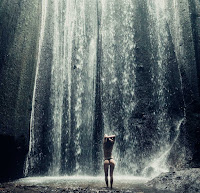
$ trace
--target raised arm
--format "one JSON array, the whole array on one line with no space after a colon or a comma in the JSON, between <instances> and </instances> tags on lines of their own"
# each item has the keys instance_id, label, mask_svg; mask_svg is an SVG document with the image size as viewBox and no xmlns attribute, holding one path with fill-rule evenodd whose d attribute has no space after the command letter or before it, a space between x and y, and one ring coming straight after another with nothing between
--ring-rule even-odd
<instances>
[{"instance_id":1,"label":"raised arm","mask_svg":"<svg viewBox=\"0 0 200 193\"><path fill-rule=\"evenodd\" d=\"M106 143L108 139L113 142L115 142L115 137L117 136L113 135L108 136L106 133L104 136L104 138L103 142Z\"/></svg>"},{"instance_id":2,"label":"raised arm","mask_svg":"<svg viewBox=\"0 0 200 193\"><path fill-rule=\"evenodd\" d=\"M111 135L109 136L107 137L109 138L113 138L114 140L116 136L115 135Z\"/></svg>"},{"instance_id":3,"label":"raised arm","mask_svg":"<svg viewBox=\"0 0 200 193\"><path fill-rule=\"evenodd\" d=\"M115 142L115 138L116 136L115 135L111 135L110 137L109 135L110 140L114 142L113 143Z\"/></svg>"},{"instance_id":4,"label":"raised arm","mask_svg":"<svg viewBox=\"0 0 200 193\"><path fill-rule=\"evenodd\" d=\"M108 136L109 135L105 134L103 139L103 143L106 143L108 138Z\"/></svg>"}]
</instances>

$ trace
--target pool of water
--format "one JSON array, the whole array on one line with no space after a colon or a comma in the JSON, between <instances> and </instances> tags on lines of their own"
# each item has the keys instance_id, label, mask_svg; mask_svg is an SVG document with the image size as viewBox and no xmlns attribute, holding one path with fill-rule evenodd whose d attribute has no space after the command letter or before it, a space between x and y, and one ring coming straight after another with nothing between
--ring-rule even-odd
<instances>
[{"instance_id":1,"label":"pool of water","mask_svg":"<svg viewBox=\"0 0 200 193\"><path fill-rule=\"evenodd\" d=\"M97 193L103 192L123 192L144 193L172 193L169 191L164 191L156 190L145 185L148 180L150 180L149 178L129 176L114 176L114 180L113 187L112 191L111 190L110 188L106 188L105 182L104 180L104 176L96 176L98 177L90 176L56 176L52 177L31 177L23 178L13 182L11 183L16 187L20 187L20 191L26 189L28 190L29 189L34 192L37 190L39 192L52 192L99 192Z\"/></svg>"},{"instance_id":2,"label":"pool of water","mask_svg":"<svg viewBox=\"0 0 200 193\"><path fill-rule=\"evenodd\" d=\"M105 187L105 183L104 178L103 176L96 176L98 177L90 176L55 176L53 177L29 177L20 179L16 181L16 183L29 186L35 185L38 186L42 185L43 186L47 186L66 187L71 188L76 187L89 188L87 187L97 188L101 188ZM141 177L123 176L114 176L114 187L118 189L126 189L133 188L137 185L145 184L145 183L150 179Z\"/></svg>"}]
</instances>

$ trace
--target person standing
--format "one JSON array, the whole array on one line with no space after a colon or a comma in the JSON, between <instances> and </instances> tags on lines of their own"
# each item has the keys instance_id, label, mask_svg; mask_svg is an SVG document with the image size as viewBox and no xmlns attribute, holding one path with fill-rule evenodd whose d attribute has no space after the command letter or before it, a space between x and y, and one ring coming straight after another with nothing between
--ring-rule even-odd
<instances>
[{"instance_id":1,"label":"person standing","mask_svg":"<svg viewBox=\"0 0 200 193\"><path fill-rule=\"evenodd\" d=\"M115 141L115 135L110 135L109 137L106 133L104 136L103 142L104 158L104 167L105 177L105 181L108 188L108 171L110 168L110 184L112 190L113 180L113 174L115 166L115 162L112 155L112 152Z\"/></svg>"}]
</instances>

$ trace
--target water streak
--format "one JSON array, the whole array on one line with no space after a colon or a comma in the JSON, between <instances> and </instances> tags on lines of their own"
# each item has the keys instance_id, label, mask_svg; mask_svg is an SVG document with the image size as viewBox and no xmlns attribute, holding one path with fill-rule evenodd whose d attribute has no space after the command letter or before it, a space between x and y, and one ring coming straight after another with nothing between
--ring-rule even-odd
<instances>
[{"instance_id":1,"label":"water streak","mask_svg":"<svg viewBox=\"0 0 200 193\"><path fill-rule=\"evenodd\" d=\"M159 152L155 157L144 169L142 175L144 176L153 178L157 176L161 173L164 172L168 172L170 168L169 167L167 163L168 157L170 153L170 152L174 145L177 141L180 135L180 128L183 123L184 123L185 119L186 118L184 118L179 121L178 122L176 128L176 135L172 144L162 152Z\"/></svg>"},{"instance_id":2,"label":"water streak","mask_svg":"<svg viewBox=\"0 0 200 193\"><path fill-rule=\"evenodd\" d=\"M34 162L37 162L39 158L34 156L35 149L37 148L35 144L37 143L37 134L36 134L34 129L35 121L35 103L37 96L36 90L39 85L38 84L38 78L41 55L42 47L44 46L43 44L45 28L47 12L48 0L44 0L43 2L42 0L42 9L41 22L41 26L39 42L38 54L37 59L36 70L34 86L32 102L32 107L30 125L30 137L29 146L29 150L25 165L25 172L24 170L25 176L29 174L28 173L34 166Z\"/></svg>"}]
</instances>

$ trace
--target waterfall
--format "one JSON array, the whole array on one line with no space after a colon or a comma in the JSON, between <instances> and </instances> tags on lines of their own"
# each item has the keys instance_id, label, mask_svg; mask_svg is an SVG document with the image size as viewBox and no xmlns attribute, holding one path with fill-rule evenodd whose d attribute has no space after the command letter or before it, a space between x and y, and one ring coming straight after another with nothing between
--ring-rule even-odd
<instances>
[{"instance_id":1,"label":"waterfall","mask_svg":"<svg viewBox=\"0 0 200 193\"><path fill-rule=\"evenodd\" d=\"M140 1L134 0L81 0L77 1L69 0L44 0L42 6L41 27L33 97L30 127L30 138L29 151L26 162L25 175L47 175L98 174L103 172L102 141L103 133L116 135L116 143L114 147L113 154L117 164L116 169L117 174L138 175L148 175L153 172L157 174L162 171L159 166L168 170L167 159L171 149L179 135L184 116L183 108L184 104L182 82L179 64L182 53L177 47L181 35L178 31L174 31L170 21L170 13L176 14L176 10L168 8L170 2L163 0L144 0ZM179 23L178 14L175 22ZM165 164L160 166L160 159Z\"/></svg>"},{"instance_id":2,"label":"waterfall","mask_svg":"<svg viewBox=\"0 0 200 193\"><path fill-rule=\"evenodd\" d=\"M26 165L26 175L32 175L33 168L38 166L38 161L31 155L36 153L35 157L46 155L47 170L43 172L49 175L59 175L63 173L86 172L91 166L91 153L92 143L91 145L93 121L95 91L96 63L97 29L96 19L97 15L95 11L87 14L88 9L94 9L94 4L83 0L78 2L70 1L65 2L61 0L56 0L50 3L49 7L44 2L42 5L43 14L46 14L45 11L52 9L53 13L52 20L48 27L45 28L43 21L45 16L42 16L41 31L41 46L44 31L52 30L48 33L53 37L51 50L52 58L51 67L48 110L47 115L47 120L48 124L45 131L46 135L45 137L42 130L38 131L34 127L35 123L31 122L31 130L30 137L31 141L35 141L35 135L39 136L43 136L43 140L47 143L41 142L42 149L40 151L34 146L34 142L30 142L30 147ZM35 107L34 103L37 93L33 92L33 107L31 119L33 120L35 116L34 113ZM44 55L39 54L37 68L40 64L40 60ZM86 24L86 20L92 26ZM41 86L35 84L35 88ZM42 50L40 45L39 50ZM91 13L94 17L92 19ZM36 75L36 82L38 81ZM87 26L88 30L86 33Z\"/></svg>"},{"instance_id":3,"label":"waterfall","mask_svg":"<svg viewBox=\"0 0 200 193\"><path fill-rule=\"evenodd\" d=\"M132 140L133 135L130 135L130 121L131 115L134 110L136 99L134 88L135 82L135 61L134 50L135 46L134 37L134 19L135 7L132 1L114 1L102 1L102 21L101 25L102 41L102 47L103 51L102 58L102 107L105 133L110 134L115 133L117 136L116 145L116 149L114 152L114 156L118 165L118 172L128 173L126 171L132 171L136 168L136 164L132 162L133 157L132 153L134 148L136 148L136 141Z\"/></svg>"},{"instance_id":4,"label":"waterfall","mask_svg":"<svg viewBox=\"0 0 200 193\"><path fill-rule=\"evenodd\" d=\"M155 85L155 92L154 94L155 100L159 101L158 102L157 109L155 113L157 117L157 124L158 136L161 140L159 141L162 143L159 147L166 148L163 146L167 145L167 141L169 141L169 130L170 125L169 121L170 121L167 114L168 106L166 96L166 92L170 92L167 89L167 85L166 74L167 70L166 66L168 65L167 60L167 55L165 50L167 49L168 43L168 32L166 28L167 26L167 20L168 14L166 10L166 1L163 0L159 1L155 0L157 1L148 1L149 5L148 6L151 19L154 23L154 27L153 25L151 29L152 39L152 44L155 43L157 44L157 53L152 56L155 57L155 63L153 67L152 65L152 79Z\"/></svg>"},{"instance_id":5,"label":"waterfall","mask_svg":"<svg viewBox=\"0 0 200 193\"><path fill-rule=\"evenodd\" d=\"M35 150L38 147L35 145L37 142L37 133L34 129L35 119L35 101L37 96L36 93L37 86L38 82L37 83L39 70L40 62L41 52L43 44L44 34L45 26L46 22L47 10L46 11L48 0L44 0L42 3L42 9L41 24L41 28L39 42L39 51L37 61L35 79L34 88L33 92L32 107L31 117L30 124L30 134L29 149L28 158L27 156L25 167L25 175L28 175L30 169L31 170L32 170L34 166L34 162L37 162L38 160L38 154L35 158L34 154Z\"/></svg>"}]
</instances>

